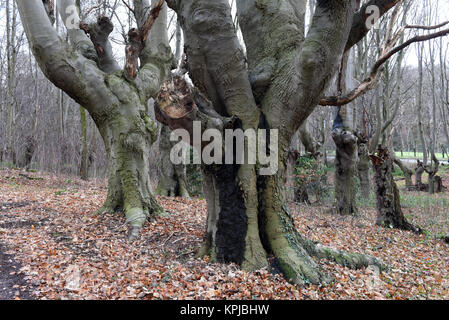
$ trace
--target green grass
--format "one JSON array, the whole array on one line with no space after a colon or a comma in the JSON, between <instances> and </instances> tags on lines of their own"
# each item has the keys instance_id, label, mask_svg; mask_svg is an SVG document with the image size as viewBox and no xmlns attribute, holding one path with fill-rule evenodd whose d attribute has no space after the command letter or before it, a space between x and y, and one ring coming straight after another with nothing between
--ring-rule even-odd
<instances>
[{"instance_id":1,"label":"green grass","mask_svg":"<svg viewBox=\"0 0 449 320\"><path fill-rule=\"evenodd\" d=\"M406 206L412 208L427 208L436 207L445 208L449 208L449 198L441 197L437 197L433 195L423 192L418 195L415 194L401 193L401 205Z\"/></svg>"},{"instance_id":2,"label":"green grass","mask_svg":"<svg viewBox=\"0 0 449 320\"><path fill-rule=\"evenodd\" d=\"M415 157L415 155L414 152L404 152L403 151L402 156L400 151L396 151L395 153L397 157L407 159L422 159L423 157L423 153L421 152L417 152ZM441 160L445 160L445 162L448 158L448 157L445 153L445 155L444 159L442 153L435 153L436 157L441 161ZM335 150L331 151L329 151L326 153L330 156L335 156ZM430 160L430 155L429 158Z\"/></svg>"},{"instance_id":3,"label":"green grass","mask_svg":"<svg viewBox=\"0 0 449 320\"><path fill-rule=\"evenodd\" d=\"M403 152L402 155L400 151L396 151L395 153L397 157L402 158L418 159L422 159L423 157L423 153L421 152L417 152L415 157L415 155L414 152ZM435 153L436 157L441 161L442 160L446 160L447 159L447 155L446 154L444 159L442 153Z\"/></svg>"}]
</instances>

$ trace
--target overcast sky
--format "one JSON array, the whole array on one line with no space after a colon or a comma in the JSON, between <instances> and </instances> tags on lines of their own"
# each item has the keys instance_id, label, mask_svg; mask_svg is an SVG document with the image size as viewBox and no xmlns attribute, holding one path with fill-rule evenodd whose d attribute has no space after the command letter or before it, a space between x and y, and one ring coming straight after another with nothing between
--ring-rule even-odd
<instances>
[{"instance_id":1,"label":"overcast sky","mask_svg":"<svg viewBox=\"0 0 449 320\"><path fill-rule=\"evenodd\" d=\"M449 0L431 0L432 4L434 3L438 6L437 17L438 22L449 21ZM3 0L0 3L0 38L4 40L6 32L6 20L4 7L6 2ZM405 60L408 65L416 66L418 60L416 54L415 46L411 46L407 51L406 55ZM124 53L124 47L117 44L113 44L114 52L118 59L119 60L123 60ZM122 39L119 33L119 28L117 25L114 33L114 37L117 41ZM443 46L446 48L449 43L449 37L445 37ZM407 23L415 23L415 21L411 21L417 16L410 16ZM414 31L408 31L406 38L410 38L413 34ZM174 23L173 26L169 31L169 38L174 29ZM171 43L171 44L174 49L175 41L175 36ZM118 16L126 16L123 11ZM171 16L172 12L169 12L169 21ZM421 35L426 32L420 31ZM123 61L119 62L123 65ZM120 10L125 10L124 7ZM3 44L7 41L2 41ZM421 0L414 0L417 1L423 1ZM235 9L232 11L235 12Z\"/></svg>"}]
</instances>

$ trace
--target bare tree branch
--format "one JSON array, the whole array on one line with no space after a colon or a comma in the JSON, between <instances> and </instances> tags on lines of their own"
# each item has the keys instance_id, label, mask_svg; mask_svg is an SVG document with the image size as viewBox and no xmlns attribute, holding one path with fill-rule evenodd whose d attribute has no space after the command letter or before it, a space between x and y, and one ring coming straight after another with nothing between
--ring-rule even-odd
<instances>
[{"instance_id":1,"label":"bare tree branch","mask_svg":"<svg viewBox=\"0 0 449 320\"><path fill-rule=\"evenodd\" d=\"M371 89L375 86L375 81L378 77L378 73L382 66L386 62L395 54L404 49L413 43L426 41L440 37L445 36L449 34L449 29L445 29L431 34L420 36L415 36L402 44L390 50L385 50L372 68L369 76L357 87L345 95L339 96L326 97L322 99L319 104L322 106L340 106L348 104L353 101L358 97ZM390 47L396 43L399 38L399 34L406 28L412 28L413 26L406 25L393 37L393 39L388 46ZM433 26L431 27L424 27L428 30L436 29L439 26ZM438 25L441 27L449 23L449 22ZM423 26L417 26L423 29Z\"/></svg>"}]
</instances>

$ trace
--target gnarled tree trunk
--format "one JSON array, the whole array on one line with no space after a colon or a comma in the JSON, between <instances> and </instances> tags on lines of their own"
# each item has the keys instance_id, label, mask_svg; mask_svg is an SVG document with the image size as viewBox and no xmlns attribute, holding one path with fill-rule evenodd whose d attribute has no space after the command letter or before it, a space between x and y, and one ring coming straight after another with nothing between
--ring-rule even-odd
<instances>
[{"instance_id":1,"label":"gnarled tree trunk","mask_svg":"<svg viewBox=\"0 0 449 320\"><path fill-rule=\"evenodd\" d=\"M356 199L355 176L357 160L357 137L351 132L334 126L332 134L336 147L335 169L335 208L338 213L344 215L354 215L358 212L356 204Z\"/></svg>"},{"instance_id":2,"label":"gnarled tree trunk","mask_svg":"<svg viewBox=\"0 0 449 320\"><path fill-rule=\"evenodd\" d=\"M318 283L329 279L319 268L312 257L332 259L341 264L356 268L380 263L372 257L340 251L324 247L302 237L295 227L294 220L287 206L285 189L288 152L293 135L317 105L322 94L327 87L346 47L353 20L354 7L352 2L318 1L309 36L304 39L304 2L265 1L237 1L238 15L248 55L243 55L233 24L228 0L173 0L168 2L180 18L186 41L186 51L189 73L195 87L185 90L186 82L177 78L163 86L156 105L158 119L173 129L184 128L191 134L192 121L198 119L207 126L221 122L220 117L231 117L234 129L270 130L266 140L279 143L269 148L271 155L276 155L278 168L268 174L263 166L250 163L246 157L243 164L219 164L205 166L205 188L208 205L208 218L204 244L200 253L209 254L214 261L239 263L245 270L254 270L268 266L268 256L273 256L287 279L299 284ZM354 25L358 32L363 29L357 38L366 33L363 19ZM251 150L245 138L245 150ZM202 150L200 142L198 152ZM277 34L277 41L272 40Z\"/></svg>"},{"instance_id":3,"label":"gnarled tree trunk","mask_svg":"<svg viewBox=\"0 0 449 320\"><path fill-rule=\"evenodd\" d=\"M421 233L421 229L410 224L405 218L401 208L399 191L392 175L393 165L393 161L389 153L388 149L379 148L376 154L371 156L375 173L375 182L377 203L377 216L376 223L377 225L389 228L394 228Z\"/></svg>"},{"instance_id":4,"label":"gnarled tree trunk","mask_svg":"<svg viewBox=\"0 0 449 320\"><path fill-rule=\"evenodd\" d=\"M151 191L148 160L150 146L156 139L157 125L147 116L147 101L156 95L161 83L168 75L173 63L173 59L166 34L166 7L162 7L164 1L153 1L155 8L148 13L149 2L145 0L134 0L135 13L138 19L138 29L131 30L129 35L130 39L127 49L127 68L121 70L114 59L108 37L114 27L107 17L100 17L96 23L88 25L80 23L71 26L74 16L70 6L76 8L75 0L59 0L57 8L67 29L71 44L59 38L48 17L54 15L53 2L44 1L46 5L37 1L17 1L20 15L28 38L40 67L49 80L66 93L89 112L100 132L106 147L108 167L108 193L106 202L98 213L123 209L130 227L129 238L134 240L148 215L160 213L162 209L157 203ZM140 69L136 62L136 57L140 57ZM136 69L128 68L130 64ZM160 17L155 21L162 9ZM132 51L136 56L129 55Z\"/></svg>"}]
</instances>

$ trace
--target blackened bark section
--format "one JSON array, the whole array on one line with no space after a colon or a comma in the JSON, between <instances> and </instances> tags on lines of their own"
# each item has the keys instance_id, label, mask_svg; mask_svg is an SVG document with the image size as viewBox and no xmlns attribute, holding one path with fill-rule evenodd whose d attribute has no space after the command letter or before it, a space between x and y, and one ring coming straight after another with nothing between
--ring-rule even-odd
<instances>
[{"instance_id":1,"label":"blackened bark section","mask_svg":"<svg viewBox=\"0 0 449 320\"><path fill-rule=\"evenodd\" d=\"M265 250L269 254L273 253L267 236L266 231L267 220L265 212L265 202L267 183L268 176L262 175L257 175L257 181L258 199L260 199L258 209L258 215L259 235L262 244ZM270 131L269 128L270 128L265 116L262 112L261 114L259 124L259 129L266 129L266 148L265 153L269 154L270 137L269 135Z\"/></svg>"},{"instance_id":2,"label":"blackened bark section","mask_svg":"<svg viewBox=\"0 0 449 320\"><path fill-rule=\"evenodd\" d=\"M222 165L217 168L216 173L217 183L219 191L220 207L219 219L217 224L216 241L216 247L217 261L225 263L233 262L241 265L243 261L246 244L245 239L247 232L247 222L246 209L241 190L236 183L239 166L235 165Z\"/></svg>"},{"instance_id":3,"label":"blackened bark section","mask_svg":"<svg viewBox=\"0 0 449 320\"><path fill-rule=\"evenodd\" d=\"M423 231L418 227L416 227L409 223L405 218L401 208L399 191L392 174L393 162L388 150L380 147L379 148L376 155L370 155L372 161L375 173L375 182L377 202L377 219L376 224L386 227L395 228L420 233Z\"/></svg>"},{"instance_id":4,"label":"blackened bark section","mask_svg":"<svg viewBox=\"0 0 449 320\"><path fill-rule=\"evenodd\" d=\"M238 177L239 165L236 165L236 140L234 139L233 147L234 153L234 164L230 165L226 164L215 167L215 174L219 193L220 211L217 224L216 241L216 247L217 261L226 263L233 262L240 265L243 261L246 245L246 238L248 226L248 219L246 213L246 209L245 202L243 198L243 193L238 184ZM234 129L241 128L241 122L237 119L234 125Z\"/></svg>"}]
</instances>

